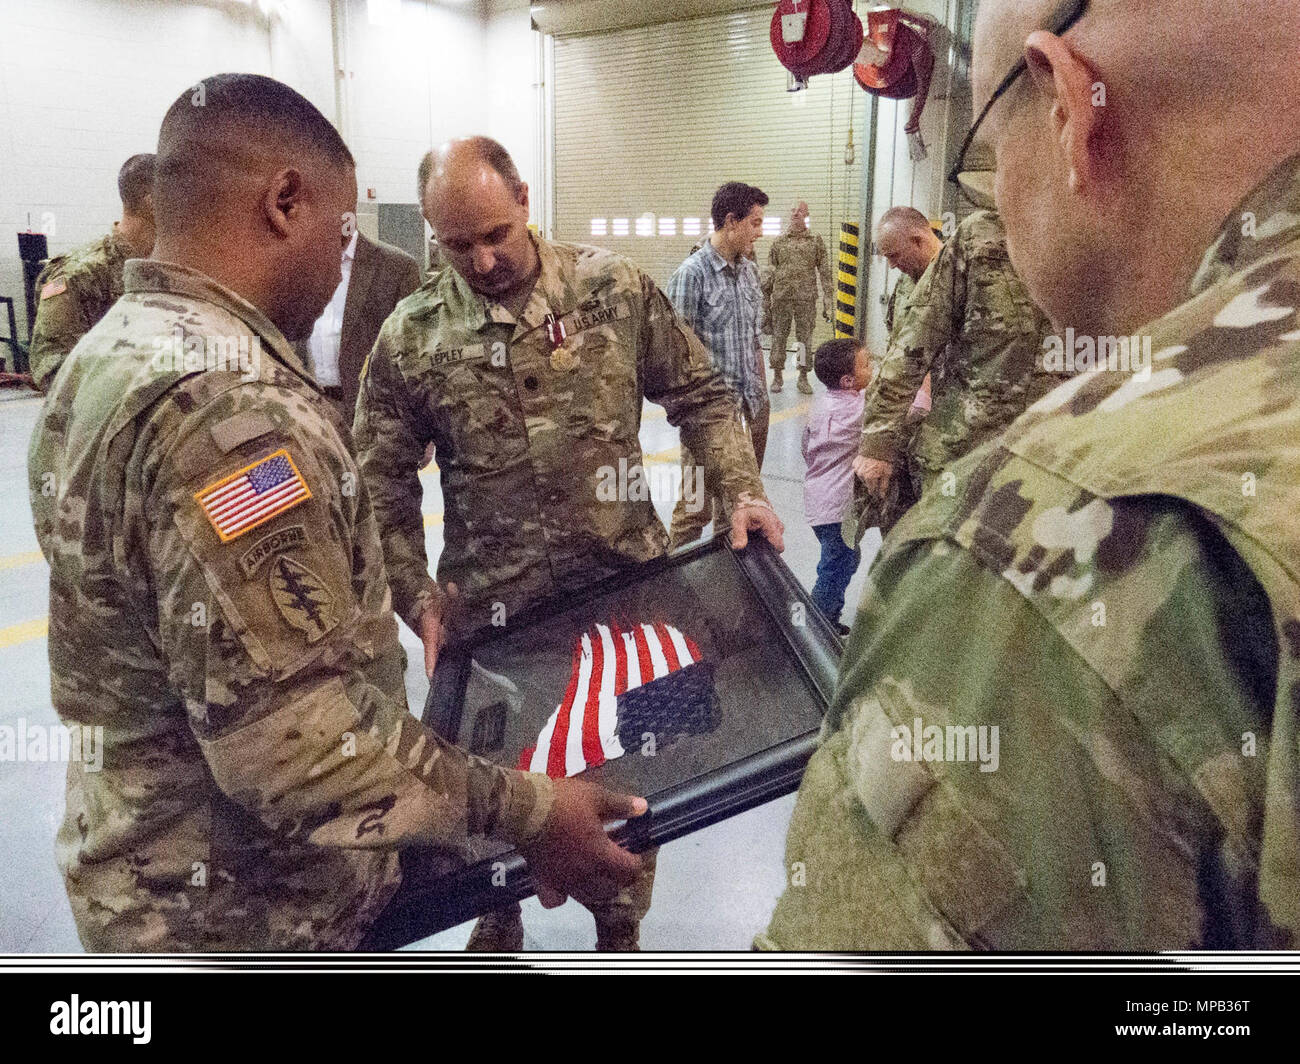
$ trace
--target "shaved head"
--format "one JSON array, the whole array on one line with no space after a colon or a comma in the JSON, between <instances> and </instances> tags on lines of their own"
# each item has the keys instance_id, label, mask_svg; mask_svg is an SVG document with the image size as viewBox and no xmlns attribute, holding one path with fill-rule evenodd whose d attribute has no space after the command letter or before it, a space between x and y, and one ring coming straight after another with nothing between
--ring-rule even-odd
<instances>
[{"instance_id":1,"label":"shaved head","mask_svg":"<svg viewBox=\"0 0 1300 1064\"><path fill-rule=\"evenodd\" d=\"M1277 105L1300 92L1300 5L1293 0L1248 0L1226 5L1213 0L1092 0L1077 23L1059 36L1044 30L1064 5L1052 0L983 0L978 11L972 81L975 112L979 113L1003 77L1023 58L1028 68L1005 95L994 103L976 140L997 155L996 195L1014 264L1035 297L1057 324L1104 335L1130 332L1177 305L1208 243L1239 200L1287 157L1300 150L1300 109Z\"/></svg>"},{"instance_id":2,"label":"shaved head","mask_svg":"<svg viewBox=\"0 0 1300 1064\"><path fill-rule=\"evenodd\" d=\"M182 93L164 116L158 147L155 207L160 230L192 225L223 210L243 179L278 167L307 164L316 169L354 169L354 158L336 130L310 102L286 85L261 75L223 74L208 78Z\"/></svg>"},{"instance_id":3,"label":"shaved head","mask_svg":"<svg viewBox=\"0 0 1300 1064\"><path fill-rule=\"evenodd\" d=\"M942 242L936 237L928 219L923 213L913 207L900 205L889 208L882 215L877 225L876 252L886 259L891 267L896 268L915 280L919 280L942 246Z\"/></svg>"},{"instance_id":4,"label":"shaved head","mask_svg":"<svg viewBox=\"0 0 1300 1064\"><path fill-rule=\"evenodd\" d=\"M309 101L283 83L258 75L221 73L183 92L168 110L159 135L154 192L157 239L155 257L198 269L260 307L290 340L306 336L341 280L341 253L355 223L356 185L353 157L334 127Z\"/></svg>"}]
</instances>

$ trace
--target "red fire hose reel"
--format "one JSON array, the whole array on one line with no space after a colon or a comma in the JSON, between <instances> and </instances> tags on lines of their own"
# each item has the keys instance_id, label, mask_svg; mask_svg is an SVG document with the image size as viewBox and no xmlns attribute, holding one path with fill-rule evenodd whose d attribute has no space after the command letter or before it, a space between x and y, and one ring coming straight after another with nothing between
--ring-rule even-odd
<instances>
[{"instance_id":1,"label":"red fire hose reel","mask_svg":"<svg viewBox=\"0 0 1300 1064\"><path fill-rule=\"evenodd\" d=\"M798 78L805 81L813 75L835 73L847 69L852 63L863 43L864 29L860 19L853 10L851 0L781 0L773 16L770 32L771 43L780 62Z\"/></svg>"},{"instance_id":2,"label":"red fire hose reel","mask_svg":"<svg viewBox=\"0 0 1300 1064\"><path fill-rule=\"evenodd\" d=\"M925 105L935 60L930 43L932 24L925 19L894 7L869 10L865 29L850 0L781 0L771 20L770 39L778 60L802 82L817 74L837 73L852 65L856 82L867 92L893 99L916 98L912 114L905 128L917 150L924 152L919 136L921 116Z\"/></svg>"}]
</instances>

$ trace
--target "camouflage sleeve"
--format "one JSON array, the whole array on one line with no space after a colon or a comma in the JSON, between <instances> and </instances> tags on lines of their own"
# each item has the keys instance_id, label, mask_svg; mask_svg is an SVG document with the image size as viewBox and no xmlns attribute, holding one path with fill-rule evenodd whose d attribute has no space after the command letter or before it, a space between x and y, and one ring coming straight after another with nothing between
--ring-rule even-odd
<instances>
[{"instance_id":1,"label":"camouflage sleeve","mask_svg":"<svg viewBox=\"0 0 1300 1064\"><path fill-rule=\"evenodd\" d=\"M430 574L426 547L419 468L426 445L433 437L432 428L414 402L410 388L399 370L393 333L385 326L362 370L352 436L358 460L378 521L394 610L413 631L419 632L419 618L430 603L442 601L443 593Z\"/></svg>"},{"instance_id":2,"label":"camouflage sleeve","mask_svg":"<svg viewBox=\"0 0 1300 1064\"><path fill-rule=\"evenodd\" d=\"M682 445L704 466L707 483L716 485L729 511L742 504L768 504L751 443L741 418L739 407L698 337L679 318L670 302L647 275L641 275L643 312L638 355L643 395L665 409L669 422L680 430Z\"/></svg>"},{"instance_id":3,"label":"camouflage sleeve","mask_svg":"<svg viewBox=\"0 0 1300 1064\"><path fill-rule=\"evenodd\" d=\"M554 788L545 777L502 769L447 743L406 713L402 676L405 662L388 602L375 520L365 490L356 490L357 468L316 413L294 396L279 397L268 388L237 412L216 423L201 412L184 418L173 445L151 447L141 479L145 532L154 582L161 649L171 687L183 702L200 749L221 792L287 838L316 845L352 848L392 848L407 844L458 846L468 836L490 835L516 843L535 837L549 814ZM220 503L204 501L229 478L277 454L304 489L274 516L245 533L218 531Z\"/></svg>"},{"instance_id":4,"label":"camouflage sleeve","mask_svg":"<svg viewBox=\"0 0 1300 1064\"><path fill-rule=\"evenodd\" d=\"M30 348L29 360L34 383L43 392L47 391L57 371L72 349L93 323L89 321L76 285L67 278L59 264L51 263L38 279L38 301Z\"/></svg>"},{"instance_id":5,"label":"camouflage sleeve","mask_svg":"<svg viewBox=\"0 0 1300 1064\"><path fill-rule=\"evenodd\" d=\"M822 289L822 297L828 308L834 308L836 288L833 279L830 261L826 245L822 237L819 234L816 238L817 244L817 269Z\"/></svg>"},{"instance_id":6,"label":"camouflage sleeve","mask_svg":"<svg viewBox=\"0 0 1300 1064\"><path fill-rule=\"evenodd\" d=\"M872 573L848 646L824 741L805 773L789 831L786 862L793 875L759 946L798 950L1286 948L1259 904L1257 886L1264 750L1253 747L1272 711L1278 652L1266 601L1238 557L1201 524L1171 505L1132 499L1113 506L1097 501L1068 516L1062 507L1020 524L1034 529L1035 545L1013 548L988 527L968 552L946 539L905 542L916 515L910 513ZM1014 510L1010 486L1001 501Z\"/></svg>"},{"instance_id":7,"label":"camouflage sleeve","mask_svg":"<svg viewBox=\"0 0 1300 1064\"><path fill-rule=\"evenodd\" d=\"M961 267L957 241L948 241L917 284L905 306L899 310L890 341L866 401L859 454L865 457L896 463L900 462L910 436L907 419L920 386L935 360L954 337L959 323L954 322L955 309L963 306Z\"/></svg>"}]
</instances>

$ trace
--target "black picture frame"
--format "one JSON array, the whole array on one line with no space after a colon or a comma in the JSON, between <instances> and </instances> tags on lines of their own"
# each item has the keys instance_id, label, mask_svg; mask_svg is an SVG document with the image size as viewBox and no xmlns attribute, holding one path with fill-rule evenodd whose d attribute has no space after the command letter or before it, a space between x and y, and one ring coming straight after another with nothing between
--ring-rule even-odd
<instances>
[{"instance_id":1,"label":"black picture frame","mask_svg":"<svg viewBox=\"0 0 1300 1064\"><path fill-rule=\"evenodd\" d=\"M775 738L769 743L750 726L750 751L646 794L650 810L639 818L610 825L610 836L633 853L663 845L795 791L817 743L821 720L831 699L843 647L841 638L773 548L758 535L741 551L732 550L725 534L702 545L640 566L565 598L545 601L514 618L508 628L483 631L469 640L443 649L426 704L423 722L454 742L463 739L465 695L476 654L564 615L571 617L601 601L689 574L742 590L749 602L730 602L727 610L748 611L751 625L761 613L769 638L762 640L765 668L781 670L810 696L800 718L790 719L787 707L771 705ZM415 875L389 907L368 937L368 949L396 949L536 893L524 859L514 850L501 849L440 876ZM618 778L600 780L618 787Z\"/></svg>"}]
</instances>

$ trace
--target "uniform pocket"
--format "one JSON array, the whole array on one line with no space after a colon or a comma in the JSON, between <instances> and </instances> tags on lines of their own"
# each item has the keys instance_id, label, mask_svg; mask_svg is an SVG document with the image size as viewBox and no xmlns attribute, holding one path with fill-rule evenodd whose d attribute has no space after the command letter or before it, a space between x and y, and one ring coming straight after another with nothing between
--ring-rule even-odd
<instances>
[{"instance_id":1,"label":"uniform pocket","mask_svg":"<svg viewBox=\"0 0 1300 1064\"><path fill-rule=\"evenodd\" d=\"M849 732L843 768L862 807L883 837L892 843L910 877L956 943L996 948L999 944L998 929L1028 905L1025 876L1005 847L971 814L956 788L936 776L927 763L904 757L908 744L899 739L902 734L877 698L862 701L844 726ZM903 716L913 713L913 706L903 705Z\"/></svg>"},{"instance_id":2,"label":"uniform pocket","mask_svg":"<svg viewBox=\"0 0 1300 1064\"><path fill-rule=\"evenodd\" d=\"M507 367L492 367L486 361L470 365L455 365L437 374L431 382L428 395L429 412L433 424L437 459L440 466L451 466L470 476L496 473L517 461L527 453L527 437L512 374Z\"/></svg>"}]
</instances>

